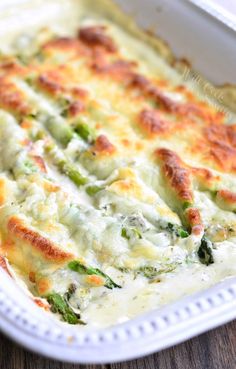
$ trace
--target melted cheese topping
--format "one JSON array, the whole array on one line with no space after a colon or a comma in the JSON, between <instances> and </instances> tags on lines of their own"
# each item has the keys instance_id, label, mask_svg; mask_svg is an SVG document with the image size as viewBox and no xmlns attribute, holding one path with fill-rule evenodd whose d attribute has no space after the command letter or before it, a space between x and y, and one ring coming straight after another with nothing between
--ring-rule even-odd
<instances>
[{"instance_id":1,"label":"melted cheese topping","mask_svg":"<svg viewBox=\"0 0 236 369\"><path fill-rule=\"evenodd\" d=\"M88 325L103 326L122 322L144 312L174 301L185 295L204 289L229 276L236 274L236 165L236 124L228 124L226 115L207 102L150 48L106 20L83 19L78 32L57 36L48 31L48 38L38 33L25 52L0 56L0 228L1 232L0 265L10 274L23 281L39 306L57 313L59 317L71 323L60 308L53 306L52 295L60 296L69 309Z\"/></svg>"}]
</instances>

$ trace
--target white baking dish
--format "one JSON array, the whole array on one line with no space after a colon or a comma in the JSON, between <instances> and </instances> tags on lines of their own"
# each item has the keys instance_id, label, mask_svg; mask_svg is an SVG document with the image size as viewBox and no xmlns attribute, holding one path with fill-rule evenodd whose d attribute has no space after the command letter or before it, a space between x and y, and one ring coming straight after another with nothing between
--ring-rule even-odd
<instances>
[{"instance_id":1,"label":"white baking dish","mask_svg":"<svg viewBox=\"0 0 236 369\"><path fill-rule=\"evenodd\" d=\"M236 317L236 278L231 278L208 290L189 297L156 311L151 312L123 324L101 330L97 330L89 328L81 329L61 323L39 309L31 301L1 269L0 272L0 329L16 341L30 349L44 355L65 361L80 363L100 363L120 361L138 357L168 347L226 322ZM116 2L133 15L141 25L155 31L168 42L176 55L186 57L192 62L193 66L214 83L236 82L235 67L236 54L235 41L235 32L209 15L204 13L186 0L171 1L151 0L144 2L140 0L127 1L117 0ZM27 27L27 32L33 27L51 23L67 22L72 1L12 0L14 1L2 1L0 7L0 34L7 35Z\"/></svg>"}]
</instances>

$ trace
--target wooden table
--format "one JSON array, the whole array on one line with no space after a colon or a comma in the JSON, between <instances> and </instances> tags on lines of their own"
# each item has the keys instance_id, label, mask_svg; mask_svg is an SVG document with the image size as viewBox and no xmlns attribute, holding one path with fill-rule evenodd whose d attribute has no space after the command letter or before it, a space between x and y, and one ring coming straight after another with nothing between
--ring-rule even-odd
<instances>
[{"instance_id":1,"label":"wooden table","mask_svg":"<svg viewBox=\"0 0 236 369\"><path fill-rule=\"evenodd\" d=\"M0 369L91 369L236 369L236 321L235 321L224 326L197 337L175 347L141 359L119 364L110 364L102 366L90 365L74 365L66 364L43 358L37 355L28 352L15 344L0 334Z\"/></svg>"}]
</instances>

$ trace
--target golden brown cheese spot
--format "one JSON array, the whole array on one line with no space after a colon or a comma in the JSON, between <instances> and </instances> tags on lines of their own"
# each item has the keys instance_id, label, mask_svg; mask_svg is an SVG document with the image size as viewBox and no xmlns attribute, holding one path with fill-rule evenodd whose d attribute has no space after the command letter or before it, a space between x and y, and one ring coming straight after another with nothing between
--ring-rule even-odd
<instances>
[{"instance_id":1,"label":"golden brown cheese spot","mask_svg":"<svg viewBox=\"0 0 236 369\"><path fill-rule=\"evenodd\" d=\"M149 135L157 135L164 132L168 131L169 126L168 122L162 119L158 111L153 109L143 109L139 115L138 120L139 125L144 132Z\"/></svg>"},{"instance_id":2,"label":"golden brown cheese spot","mask_svg":"<svg viewBox=\"0 0 236 369\"><path fill-rule=\"evenodd\" d=\"M234 193L228 190L222 190L218 191L218 193L223 199L229 203L234 204L236 204L236 193Z\"/></svg>"},{"instance_id":3,"label":"golden brown cheese spot","mask_svg":"<svg viewBox=\"0 0 236 369\"><path fill-rule=\"evenodd\" d=\"M204 120L205 120L211 123L214 122L219 123L223 122L225 117L225 113L221 111L219 111L215 109L208 104L206 102L197 100L197 99L193 92L187 89L187 87L183 85L178 85L174 90L183 94L189 102L194 103L198 110L196 113L198 115Z\"/></svg>"},{"instance_id":4,"label":"golden brown cheese spot","mask_svg":"<svg viewBox=\"0 0 236 369\"><path fill-rule=\"evenodd\" d=\"M88 97L88 91L83 88L82 88L78 86L74 86L73 88L72 86L70 90L72 95L78 98L84 99Z\"/></svg>"},{"instance_id":5,"label":"golden brown cheese spot","mask_svg":"<svg viewBox=\"0 0 236 369\"><path fill-rule=\"evenodd\" d=\"M185 209L183 214L185 220L187 224L191 229L192 233L196 235L200 235L204 229L202 222L200 213L198 209L192 207L194 198L192 189L191 178L191 168L186 165L176 153L168 149L162 148L155 151L161 163L163 173L173 191L177 196L178 200L182 203L183 209L186 205L188 209Z\"/></svg>"},{"instance_id":6,"label":"golden brown cheese spot","mask_svg":"<svg viewBox=\"0 0 236 369\"><path fill-rule=\"evenodd\" d=\"M18 90L16 86L11 82L3 78L0 78L0 105L1 107L18 115L25 115L30 114L31 110L30 106L26 103L26 99L27 100L22 91Z\"/></svg>"},{"instance_id":7,"label":"golden brown cheese spot","mask_svg":"<svg viewBox=\"0 0 236 369\"><path fill-rule=\"evenodd\" d=\"M4 179L2 178L0 178L0 206L3 205L6 200L6 184Z\"/></svg>"},{"instance_id":8,"label":"golden brown cheese spot","mask_svg":"<svg viewBox=\"0 0 236 369\"><path fill-rule=\"evenodd\" d=\"M201 119L205 122L211 123L211 122L215 121L219 122L223 120L224 116L224 114L220 112L216 111L204 102L200 101L195 100L197 99L192 99L193 100L192 102L180 103L176 103L170 102L169 107L167 107L167 110L181 116L190 118L195 116L200 118Z\"/></svg>"},{"instance_id":9,"label":"golden brown cheese spot","mask_svg":"<svg viewBox=\"0 0 236 369\"><path fill-rule=\"evenodd\" d=\"M33 124L31 119L28 119L27 118L23 119L20 123L21 128L22 128L26 130L28 130L32 128Z\"/></svg>"},{"instance_id":10,"label":"golden brown cheese spot","mask_svg":"<svg viewBox=\"0 0 236 369\"><path fill-rule=\"evenodd\" d=\"M225 172L235 172L236 170L236 164L235 160L236 156L236 149L231 148L223 143L219 143L212 144L212 147L209 152L210 156L215 162L219 168Z\"/></svg>"},{"instance_id":11,"label":"golden brown cheese spot","mask_svg":"<svg viewBox=\"0 0 236 369\"><path fill-rule=\"evenodd\" d=\"M60 186L54 183L48 181L44 181L43 185L45 190L49 192L58 192L60 190Z\"/></svg>"},{"instance_id":12,"label":"golden brown cheese spot","mask_svg":"<svg viewBox=\"0 0 236 369\"><path fill-rule=\"evenodd\" d=\"M66 111L69 117L75 117L81 112L85 110L84 102L88 96L88 91L78 86L71 86L75 78L73 70L69 66L61 65L59 67L45 71L38 77L37 81L38 87L47 93L57 98L64 98L68 99L69 105Z\"/></svg>"},{"instance_id":13,"label":"golden brown cheese spot","mask_svg":"<svg viewBox=\"0 0 236 369\"><path fill-rule=\"evenodd\" d=\"M176 153L168 149L164 148L156 149L156 155L161 163L163 173L173 191L177 194L178 199L182 202L186 202L193 203L193 193L191 187L190 175L191 173L189 169L185 165L180 158Z\"/></svg>"},{"instance_id":14,"label":"golden brown cheese spot","mask_svg":"<svg viewBox=\"0 0 236 369\"><path fill-rule=\"evenodd\" d=\"M190 225L192 232L194 235L198 235L202 233L204 229L204 227L202 223L201 216L199 210L195 208L189 208L185 210L185 216L187 220L187 223Z\"/></svg>"},{"instance_id":15,"label":"golden brown cheese spot","mask_svg":"<svg viewBox=\"0 0 236 369\"><path fill-rule=\"evenodd\" d=\"M217 192L216 201L220 207L224 208L231 211L236 211L236 193L232 192L231 191L226 189L222 189Z\"/></svg>"},{"instance_id":16,"label":"golden brown cheese spot","mask_svg":"<svg viewBox=\"0 0 236 369\"><path fill-rule=\"evenodd\" d=\"M0 267L7 272L7 273L11 278L12 276L12 275L8 267L6 260L6 258L0 255Z\"/></svg>"},{"instance_id":17,"label":"golden brown cheese spot","mask_svg":"<svg viewBox=\"0 0 236 369\"><path fill-rule=\"evenodd\" d=\"M103 48L107 51L113 53L117 51L117 48L112 38L106 34L106 27L104 26L88 26L90 27L85 27L80 29L79 32L79 39L83 42L92 47L94 47L99 46Z\"/></svg>"},{"instance_id":18,"label":"golden brown cheese spot","mask_svg":"<svg viewBox=\"0 0 236 369\"><path fill-rule=\"evenodd\" d=\"M132 142L130 140L126 139L122 139L121 142L123 146L127 147L127 148L131 146Z\"/></svg>"},{"instance_id":19,"label":"golden brown cheese spot","mask_svg":"<svg viewBox=\"0 0 236 369\"><path fill-rule=\"evenodd\" d=\"M99 287L104 285L104 278L101 277L96 275L89 275L91 276L87 276L85 279L88 284L94 287Z\"/></svg>"},{"instance_id":20,"label":"golden brown cheese spot","mask_svg":"<svg viewBox=\"0 0 236 369\"><path fill-rule=\"evenodd\" d=\"M76 117L77 115L85 110L85 106L84 103L78 100L73 102L69 105L68 110L68 115L71 117Z\"/></svg>"},{"instance_id":21,"label":"golden brown cheese spot","mask_svg":"<svg viewBox=\"0 0 236 369\"><path fill-rule=\"evenodd\" d=\"M40 87L48 93L53 95L57 95L59 93L64 91L64 87L61 84L60 77L55 71L51 71L51 72L46 73L39 76L38 81L39 87Z\"/></svg>"},{"instance_id":22,"label":"golden brown cheese spot","mask_svg":"<svg viewBox=\"0 0 236 369\"><path fill-rule=\"evenodd\" d=\"M51 287L51 281L46 277L41 277L41 278L37 280L36 285L37 285L37 289L40 295L44 295L48 292L50 291Z\"/></svg>"},{"instance_id":23,"label":"golden brown cheese spot","mask_svg":"<svg viewBox=\"0 0 236 369\"><path fill-rule=\"evenodd\" d=\"M109 155L114 153L115 149L115 147L108 139L105 135L99 135L96 139L93 149L96 153L107 154Z\"/></svg>"},{"instance_id":24,"label":"golden brown cheese spot","mask_svg":"<svg viewBox=\"0 0 236 369\"><path fill-rule=\"evenodd\" d=\"M102 72L106 67L108 63L107 54L104 49L98 48L96 48L92 50L92 58L90 58L88 62L88 66L95 72Z\"/></svg>"},{"instance_id":25,"label":"golden brown cheese spot","mask_svg":"<svg viewBox=\"0 0 236 369\"><path fill-rule=\"evenodd\" d=\"M143 194L141 186L137 183L135 179L131 179L130 178L126 179L120 180L113 182L113 183L109 188L109 189L118 193L132 196L139 198L141 198L142 193Z\"/></svg>"},{"instance_id":26,"label":"golden brown cheese spot","mask_svg":"<svg viewBox=\"0 0 236 369\"><path fill-rule=\"evenodd\" d=\"M131 73L130 75L129 82L129 86L137 89L141 91L145 96L150 97L152 98L166 110L172 112L176 112L179 104L178 104L172 100L161 91L159 87L158 87L150 80L146 77L140 74L136 73Z\"/></svg>"},{"instance_id":27,"label":"golden brown cheese spot","mask_svg":"<svg viewBox=\"0 0 236 369\"><path fill-rule=\"evenodd\" d=\"M206 147L208 150L208 154L210 157L217 165L220 169L226 172L236 171L236 125L227 126L219 124L220 125L216 124L204 129L203 134L206 139Z\"/></svg>"},{"instance_id":28,"label":"golden brown cheese spot","mask_svg":"<svg viewBox=\"0 0 236 369\"><path fill-rule=\"evenodd\" d=\"M108 75L112 78L115 79L123 81L127 78L128 78L132 70L137 64L134 62L122 60L117 60L112 63L107 63L106 60L105 60L100 57L100 58L95 61L97 62L93 62L92 67L96 72Z\"/></svg>"},{"instance_id":29,"label":"golden brown cheese spot","mask_svg":"<svg viewBox=\"0 0 236 369\"><path fill-rule=\"evenodd\" d=\"M28 278L30 282L35 283L36 281L36 276L35 272L31 271L30 270L28 277Z\"/></svg>"},{"instance_id":30,"label":"golden brown cheese spot","mask_svg":"<svg viewBox=\"0 0 236 369\"><path fill-rule=\"evenodd\" d=\"M204 131L209 142L210 143L216 143L223 142L228 146L236 148L236 125L227 125L217 124L213 124L209 127L207 127Z\"/></svg>"},{"instance_id":31,"label":"golden brown cheese spot","mask_svg":"<svg viewBox=\"0 0 236 369\"><path fill-rule=\"evenodd\" d=\"M201 187L199 188L205 189L214 190L216 185L220 180L220 176L215 176L210 170L206 168L202 168L190 167L193 175L197 180L198 184Z\"/></svg>"},{"instance_id":32,"label":"golden brown cheese spot","mask_svg":"<svg viewBox=\"0 0 236 369\"><path fill-rule=\"evenodd\" d=\"M0 66L0 72L2 76L5 76L7 72L7 75L19 75L24 73L25 72L25 68L19 65L16 61L17 60L10 60L3 62Z\"/></svg>"},{"instance_id":33,"label":"golden brown cheese spot","mask_svg":"<svg viewBox=\"0 0 236 369\"><path fill-rule=\"evenodd\" d=\"M203 168L191 167L192 173L200 178L205 181L210 182L212 180L217 178L217 177L213 175L213 174L209 169L205 168Z\"/></svg>"},{"instance_id":34,"label":"golden brown cheese spot","mask_svg":"<svg viewBox=\"0 0 236 369\"><path fill-rule=\"evenodd\" d=\"M155 202L156 198L155 194L153 194L146 190L146 188L139 182L136 174L132 169L128 167L125 167L118 170L118 178L107 188L108 190L117 194L121 196L131 198L135 198L149 204L153 204Z\"/></svg>"},{"instance_id":35,"label":"golden brown cheese spot","mask_svg":"<svg viewBox=\"0 0 236 369\"><path fill-rule=\"evenodd\" d=\"M220 121L224 118L224 114L220 112L216 111L203 102L195 100L192 95L190 91L191 99L187 95L189 101L185 103L179 103L173 100L164 93L160 87L166 87L165 81L157 81L156 83L152 81L146 77L140 74L131 72L127 77L128 85L132 88L136 88L143 94L147 97L150 97L167 112L184 117L188 117L197 116L202 119L206 121L211 122L214 120Z\"/></svg>"},{"instance_id":36,"label":"golden brown cheese spot","mask_svg":"<svg viewBox=\"0 0 236 369\"><path fill-rule=\"evenodd\" d=\"M28 148L31 148L32 147L32 143L29 138L25 138L25 139L19 141L19 143L23 146L28 146Z\"/></svg>"},{"instance_id":37,"label":"golden brown cheese spot","mask_svg":"<svg viewBox=\"0 0 236 369\"><path fill-rule=\"evenodd\" d=\"M53 242L42 236L37 232L29 228L24 224L22 220L15 216L13 216L8 220L7 228L10 234L18 239L31 245L43 255L45 259L50 260L54 262L63 262L69 260L73 258L72 254L64 251L57 247Z\"/></svg>"},{"instance_id":38,"label":"golden brown cheese spot","mask_svg":"<svg viewBox=\"0 0 236 369\"><path fill-rule=\"evenodd\" d=\"M91 48L89 48L87 44L82 43L79 39L70 37L60 37L55 39L54 39L44 44L42 48L42 51L44 55L44 64L48 64L48 60L52 57L54 62L54 57L56 58L54 63L55 63L58 57L58 55L63 54L64 58L68 60L73 60L78 58L79 57L90 57L92 52ZM57 62L61 65L60 61L60 57Z\"/></svg>"},{"instance_id":39,"label":"golden brown cheese spot","mask_svg":"<svg viewBox=\"0 0 236 369\"><path fill-rule=\"evenodd\" d=\"M45 44L43 46L43 50L48 50L52 49L53 50L68 51L76 51L82 46L78 40L74 38L64 37L60 37L49 41ZM84 50L86 49L84 48L83 48Z\"/></svg>"},{"instance_id":40,"label":"golden brown cheese spot","mask_svg":"<svg viewBox=\"0 0 236 369\"><path fill-rule=\"evenodd\" d=\"M139 90L144 93L146 93L147 92L150 85L150 81L144 76L140 74L136 73L131 73L127 82L129 87L138 89Z\"/></svg>"},{"instance_id":41,"label":"golden brown cheese spot","mask_svg":"<svg viewBox=\"0 0 236 369\"><path fill-rule=\"evenodd\" d=\"M46 300L43 300L39 298L35 298L34 296L33 300L37 305L38 306L41 308L42 308L47 311L51 310L50 309L50 305L47 302Z\"/></svg>"}]
</instances>

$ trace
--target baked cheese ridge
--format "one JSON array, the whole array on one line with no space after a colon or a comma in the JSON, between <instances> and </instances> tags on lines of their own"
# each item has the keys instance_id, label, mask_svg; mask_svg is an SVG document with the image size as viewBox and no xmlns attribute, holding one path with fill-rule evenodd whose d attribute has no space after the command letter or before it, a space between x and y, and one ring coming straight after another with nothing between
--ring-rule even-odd
<instances>
[{"instance_id":1,"label":"baked cheese ridge","mask_svg":"<svg viewBox=\"0 0 236 369\"><path fill-rule=\"evenodd\" d=\"M0 265L10 276L20 282L39 306L54 313L61 320L70 324L104 326L123 322L143 312L154 309L197 291L203 290L225 278L236 274L236 127L218 107L205 101L196 90L147 46L106 20L84 19L77 32L59 35L45 29L27 40L27 48L20 48L21 38L15 43L15 53L1 54L0 71Z\"/></svg>"}]
</instances>

